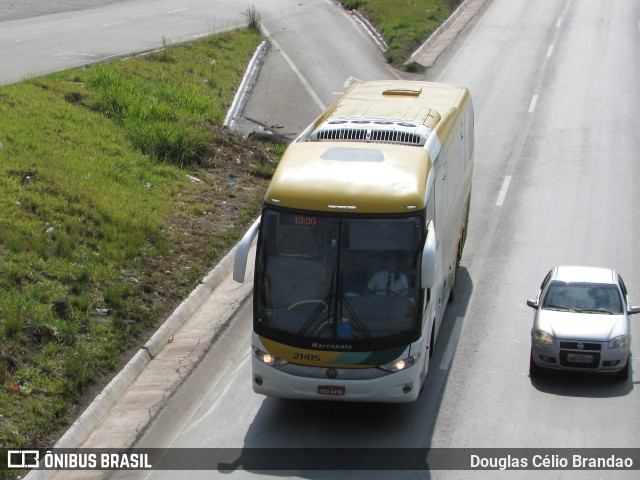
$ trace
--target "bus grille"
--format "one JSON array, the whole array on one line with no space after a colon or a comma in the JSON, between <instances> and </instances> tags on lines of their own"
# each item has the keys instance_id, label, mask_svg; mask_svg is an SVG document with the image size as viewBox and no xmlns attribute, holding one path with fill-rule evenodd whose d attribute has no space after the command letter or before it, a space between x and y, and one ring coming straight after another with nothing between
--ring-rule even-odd
<instances>
[{"instance_id":1,"label":"bus grille","mask_svg":"<svg viewBox=\"0 0 640 480\"><path fill-rule=\"evenodd\" d=\"M424 142L420 135L408 132L393 130L378 130L356 129L341 128L339 129L328 129L317 131L315 139L320 141L327 140L338 140L361 141L389 143L412 145L422 145Z\"/></svg>"},{"instance_id":2,"label":"bus grille","mask_svg":"<svg viewBox=\"0 0 640 480\"><path fill-rule=\"evenodd\" d=\"M418 145L421 143L419 135L411 133L399 131L388 131L382 130L378 131L371 131L371 141L378 141L394 143L400 143Z\"/></svg>"},{"instance_id":3,"label":"bus grille","mask_svg":"<svg viewBox=\"0 0 640 480\"><path fill-rule=\"evenodd\" d=\"M317 140L363 140L363 141L367 139L367 130L363 129L333 129L329 130L323 130L318 132L317 136Z\"/></svg>"}]
</instances>

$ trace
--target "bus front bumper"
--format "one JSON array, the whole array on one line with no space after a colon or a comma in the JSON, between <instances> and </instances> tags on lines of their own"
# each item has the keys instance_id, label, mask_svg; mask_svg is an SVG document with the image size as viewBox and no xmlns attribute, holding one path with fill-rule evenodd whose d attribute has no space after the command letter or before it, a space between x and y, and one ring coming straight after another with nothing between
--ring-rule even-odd
<instances>
[{"instance_id":1,"label":"bus front bumper","mask_svg":"<svg viewBox=\"0 0 640 480\"><path fill-rule=\"evenodd\" d=\"M345 380L340 378L340 372L336 378L328 378L321 373L328 369L317 367L306 367L309 372L308 376L293 375L266 364L254 357L252 361L252 382L254 392L271 397L294 399L363 402L402 403L416 401L421 388L420 369L416 364L404 370L372 379Z\"/></svg>"}]
</instances>

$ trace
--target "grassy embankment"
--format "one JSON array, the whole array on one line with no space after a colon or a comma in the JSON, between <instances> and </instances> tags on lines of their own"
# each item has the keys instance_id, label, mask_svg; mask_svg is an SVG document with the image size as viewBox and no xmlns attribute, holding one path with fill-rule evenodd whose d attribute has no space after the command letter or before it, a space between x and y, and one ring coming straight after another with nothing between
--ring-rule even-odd
<instances>
[{"instance_id":1,"label":"grassy embankment","mask_svg":"<svg viewBox=\"0 0 640 480\"><path fill-rule=\"evenodd\" d=\"M411 55L453 12L463 0L403 0L399 1L377 0L340 0L345 7L351 9L356 9L370 20L383 37L388 46L385 56L388 62L398 68L403 68L409 70L417 70L421 66L405 64Z\"/></svg>"},{"instance_id":2,"label":"grassy embankment","mask_svg":"<svg viewBox=\"0 0 640 480\"><path fill-rule=\"evenodd\" d=\"M279 154L279 149L252 144L220 127L251 56L262 37L255 28L225 33L138 57L54 74L0 88L0 448L29 448L50 446L79 408L88 389L97 388L120 363L127 348L141 344L233 245L258 213L260 201Z\"/></svg>"}]
</instances>

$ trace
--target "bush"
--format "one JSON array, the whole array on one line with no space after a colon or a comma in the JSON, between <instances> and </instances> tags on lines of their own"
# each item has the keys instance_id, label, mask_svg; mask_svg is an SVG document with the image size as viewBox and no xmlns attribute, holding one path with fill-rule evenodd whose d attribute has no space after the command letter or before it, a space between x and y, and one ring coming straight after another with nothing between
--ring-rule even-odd
<instances>
[{"instance_id":1,"label":"bush","mask_svg":"<svg viewBox=\"0 0 640 480\"><path fill-rule=\"evenodd\" d=\"M261 17L254 6L250 6L245 13L248 23L247 28L252 31L259 33L261 33L261 24L260 26Z\"/></svg>"}]
</instances>

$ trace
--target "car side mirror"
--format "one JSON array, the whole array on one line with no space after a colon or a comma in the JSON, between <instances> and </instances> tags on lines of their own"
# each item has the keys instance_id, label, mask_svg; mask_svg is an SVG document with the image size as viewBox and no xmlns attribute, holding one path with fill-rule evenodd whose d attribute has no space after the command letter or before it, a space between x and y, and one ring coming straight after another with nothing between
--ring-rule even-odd
<instances>
[{"instance_id":1,"label":"car side mirror","mask_svg":"<svg viewBox=\"0 0 640 480\"><path fill-rule=\"evenodd\" d=\"M640 306L633 306L628 309L628 313L629 315L633 314L640 313Z\"/></svg>"},{"instance_id":2,"label":"car side mirror","mask_svg":"<svg viewBox=\"0 0 640 480\"><path fill-rule=\"evenodd\" d=\"M534 309L538 309L539 305L538 301L536 300L528 299L526 302L528 306Z\"/></svg>"}]
</instances>

